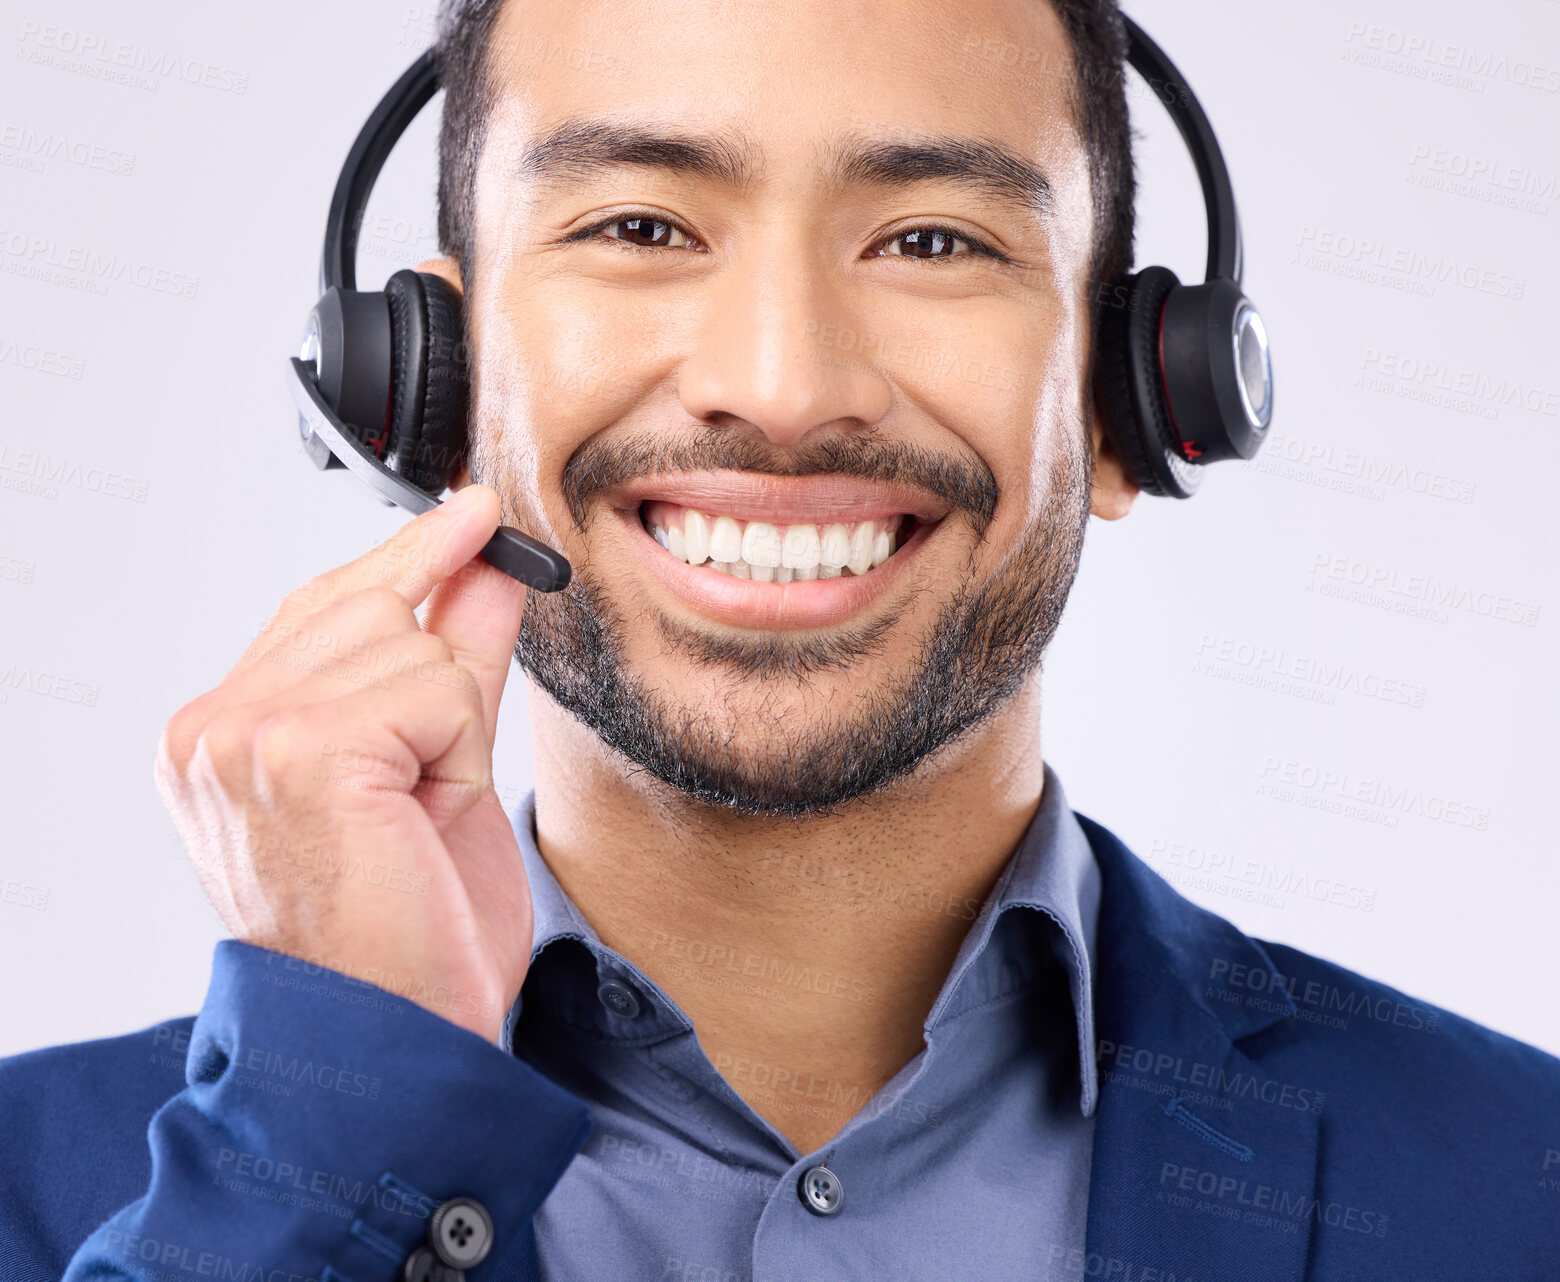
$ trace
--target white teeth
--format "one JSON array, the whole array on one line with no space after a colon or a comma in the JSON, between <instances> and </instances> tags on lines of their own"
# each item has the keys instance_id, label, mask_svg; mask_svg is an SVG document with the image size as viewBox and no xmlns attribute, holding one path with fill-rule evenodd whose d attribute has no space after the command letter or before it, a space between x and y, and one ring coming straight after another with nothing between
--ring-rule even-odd
<instances>
[{"instance_id":1,"label":"white teeth","mask_svg":"<svg viewBox=\"0 0 1560 1282\"><path fill-rule=\"evenodd\" d=\"M735 520L726 516L720 516L715 519L709 538L709 555L717 561L735 562L742 557L742 534L741 529Z\"/></svg>"},{"instance_id":2,"label":"white teeth","mask_svg":"<svg viewBox=\"0 0 1560 1282\"><path fill-rule=\"evenodd\" d=\"M821 540L820 561L823 566L837 570L846 565L850 558L850 536L844 524L835 523L828 526ZM831 575L823 577L835 577Z\"/></svg>"},{"instance_id":3,"label":"white teeth","mask_svg":"<svg viewBox=\"0 0 1560 1282\"><path fill-rule=\"evenodd\" d=\"M782 548L780 532L774 525L766 522L751 521L742 535L741 556L752 566L773 569L781 564Z\"/></svg>"},{"instance_id":4,"label":"white teeth","mask_svg":"<svg viewBox=\"0 0 1560 1282\"><path fill-rule=\"evenodd\" d=\"M816 525L790 525L786 530L781 562L782 566L798 570L817 567L821 559L821 542Z\"/></svg>"},{"instance_id":5,"label":"white teeth","mask_svg":"<svg viewBox=\"0 0 1560 1282\"><path fill-rule=\"evenodd\" d=\"M838 521L822 529L814 524L777 525L755 520L743 525L730 516L710 516L695 510L657 503L655 515L645 513L646 523L659 546L685 563L746 579L782 584L840 577L848 570L853 575L865 574L888 559L903 541L899 518L855 522L853 529Z\"/></svg>"},{"instance_id":6,"label":"white teeth","mask_svg":"<svg viewBox=\"0 0 1560 1282\"><path fill-rule=\"evenodd\" d=\"M893 550L893 535L891 531L884 529L878 532L874 538L871 563L874 568L887 559Z\"/></svg>"},{"instance_id":7,"label":"white teeth","mask_svg":"<svg viewBox=\"0 0 1560 1282\"><path fill-rule=\"evenodd\" d=\"M703 564L710 555L711 529L709 520L701 513L690 509L684 511L683 524L686 558L691 565L697 566Z\"/></svg>"},{"instance_id":8,"label":"white teeth","mask_svg":"<svg viewBox=\"0 0 1560 1282\"><path fill-rule=\"evenodd\" d=\"M865 574L871 567L875 533L875 522L865 521L857 525L850 542L850 554L847 564L854 574Z\"/></svg>"}]
</instances>

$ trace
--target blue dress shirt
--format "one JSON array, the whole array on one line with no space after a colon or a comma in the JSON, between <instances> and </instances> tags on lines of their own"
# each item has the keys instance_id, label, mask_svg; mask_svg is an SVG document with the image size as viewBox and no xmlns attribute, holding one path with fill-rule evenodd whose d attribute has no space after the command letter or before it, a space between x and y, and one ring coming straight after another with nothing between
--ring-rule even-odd
<instances>
[{"instance_id":1,"label":"blue dress shirt","mask_svg":"<svg viewBox=\"0 0 1560 1282\"><path fill-rule=\"evenodd\" d=\"M803 1065L787 1070L732 1059L712 1064L686 1014L642 969L604 943L565 893L536 848L534 792L513 816L536 910L531 968L502 1044L590 1105L595 1128L534 1218L543 1278L550 1282L658 1279L680 1282L787 1282L806 1277L938 1282L1042 1276L1048 1262L1083 1250L1096 1095L1092 969L1101 874L1057 778L1047 768L1041 806L984 904L915 902L896 911L944 911L974 919L924 1024L925 1046L820 1149L803 1154L734 1089L733 1081L762 1098L827 1099L835 1116L851 1092ZM786 984L829 983L831 977L730 947L705 948L678 941L703 979L750 986L757 1001L783 1000ZM811 1211L798 1186L803 1174L824 1162L844 1193L836 1214ZM836 978L831 985L846 1002L863 995Z\"/></svg>"},{"instance_id":2,"label":"blue dress shirt","mask_svg":"<svg viewBox=\"0 0 1560 1282\"><path fill-rule=\"evenodd\" d=\"M203 1009L139 1032L0 1059L0 1282L400 1282L433 1229L434 1208L474 1199L491 1215L494 1247L467 1282L540 1282L544 1276L590 1276L594 1282L730 1282L731 1277L1016 1282L1352 1282L1399 1279L1555 1282L1560 1238L1560 1060L1330 962L1246 934L1183 898L1096 821L1044 812L973 927L928 1023L927 1047L822 1150L846 1193L836 1214L814 1217L786 1185L802 1161L701 1064L669 1001L619 960L604 985L609 1021L590 1005L590 982L608 962L576 919L544 908L549 935L501 1048L376 985L235 940L218 943ZM1011 927L1066 916L1067 894L1040 911L1007 912L1066 864L1037 834L1077 821L1098 872L1098 953L1084 969L1071 938L1089 919L1086 865L1077 884L1078 921L1009 952ZM1090 1157L1060 1160L1032 1140L1048 1126L1051 1146L1083 1142L1068 1124L1093 1126ZM572 1080L577 1095L524 1058L542 1053ZM1058 1035L1069 1009L1084 1024L1077 1048ZM1078 1050L1098 1040L1100 1073L1095 1082ZM584 978L544 984L543 974L573 965ZM647 1018L645 1042L611 1022ZM1025 1027L1052 1034L1023 1051Z\"/></svg>"}]
</instances>

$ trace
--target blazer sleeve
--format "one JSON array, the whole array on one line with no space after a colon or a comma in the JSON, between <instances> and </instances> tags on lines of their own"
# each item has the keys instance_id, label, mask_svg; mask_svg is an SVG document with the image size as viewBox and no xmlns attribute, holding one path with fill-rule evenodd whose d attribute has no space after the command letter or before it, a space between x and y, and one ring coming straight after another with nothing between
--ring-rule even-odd
<instances>
[{"instance_id":1,"label":"blazer sleeve","mask_svg":"<svg viewBox=\"0 0 1560 1282\"><path fill-rule=\"evenodd\" d=\"M206 1001L188 1036L184 1088L157 1111L150 1122L151 1178L146 1193L100 1226L72 1257L62 1282L115 1279L155 1282L174 1277L311 1279L320 1282L399 1282L405 1260L427 1239L431 1212L450 1198L472 1198L490 1214L494 1243L487 1258L465 1272L469 1282L493 1282L510 1274L529 1239L531 1219L593 1127L587 1104L524 1062L409 1000L371 985L266 949L230 940L218 944Z\"/></svg>"}]
</instances>

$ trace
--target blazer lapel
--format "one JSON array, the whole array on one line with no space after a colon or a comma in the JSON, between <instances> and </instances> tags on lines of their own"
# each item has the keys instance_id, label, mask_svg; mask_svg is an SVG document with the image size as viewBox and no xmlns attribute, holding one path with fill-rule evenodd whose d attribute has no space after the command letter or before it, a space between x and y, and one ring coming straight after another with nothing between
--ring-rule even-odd
<instances>
[{"instance_id":1,"label":"blazer lapel","mask_svg":"<svg viewBox=\"0 0 1560 1282\"><path fill-rule=\"evenodd\" d=\"M1235 964L1275 971L1268 953L1228 923L1186 901L1100 826L1079 815L1100 865L1103 882L1098 953L1098 1059L1101 1076L1087 1217L1085 1274L1134 1282L1304 1282L1314 1222L1321 1098L1303 1084L1276 1080L1239 1043L1295 1015L1294 1003L1270 990L1257 1005L1220 1000L1233 992L1217 981Z\"/></svg>"}]
</instances>

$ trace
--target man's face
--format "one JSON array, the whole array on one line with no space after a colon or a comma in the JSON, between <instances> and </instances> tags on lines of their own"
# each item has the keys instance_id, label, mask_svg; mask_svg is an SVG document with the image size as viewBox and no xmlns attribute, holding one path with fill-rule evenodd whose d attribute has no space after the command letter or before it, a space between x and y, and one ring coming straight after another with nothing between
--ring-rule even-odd
<instances>
[{"instance_id":1,"label":"man's face","mask_svg":"<svg viewBox=\"0 0 1560 1282\"><path fill-rule=\"evenodd\" d=\"M472 477L502 494L508 520L563 551L575 570L568 590L529 596L516 657L545 691L633 764L693 799L749 815L812 816L901 781L1035 678L1076 569L1089 503L1093 441L1085 407L1091 219L1087 161L1067 104L1070 47L1056 14L1040 0L674 0L553 5L510 0L494 32L493 61L499 87L476 186L474 266L465 285L475 377ZM717 569L676 564L641 523L644 494L715 517L760 512L786 478L809 478L814 489L796 498L823 536L857 512L922 511L914 541L847 588L851 576L740 584L750 600L718 609L695 586ZM848 500L815 488L830 476L856 485ZM701 478L731 487L716 497L686 488ZM989 51L1017 48L1027 75ZM804 607L849 598L823 618Z\"/></svg>"}]
</instances>

